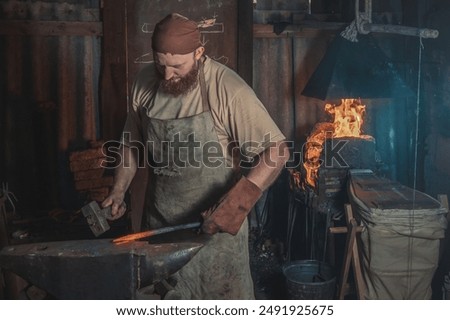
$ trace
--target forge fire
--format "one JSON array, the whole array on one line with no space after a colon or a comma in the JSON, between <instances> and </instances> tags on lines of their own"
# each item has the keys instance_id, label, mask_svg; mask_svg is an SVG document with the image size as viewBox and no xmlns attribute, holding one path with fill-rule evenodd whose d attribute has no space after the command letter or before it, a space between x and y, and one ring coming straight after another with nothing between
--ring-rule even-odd
<instances>
[{"instance_id":1,"label":"forge fire","mask_svg":"<svg viewBox=\"0 0 450 320\"><path fill-rule=\"evenodd\" d=\"M324 143L328 139L335 138L354 137L367 140L373 140L372 136L362 134L362 126L364 122L364 118L366 107L359 99L341 99L341 103L337 105L329 103L325 104L325 111L334 117L333 122L325 122L316 124L311 134L308 138L306 143L304 161L303 165L306 172L305 180L306 184L312 187L316 186L317 174L322 162L321 157Z\"/></svg>"}]
</instances>

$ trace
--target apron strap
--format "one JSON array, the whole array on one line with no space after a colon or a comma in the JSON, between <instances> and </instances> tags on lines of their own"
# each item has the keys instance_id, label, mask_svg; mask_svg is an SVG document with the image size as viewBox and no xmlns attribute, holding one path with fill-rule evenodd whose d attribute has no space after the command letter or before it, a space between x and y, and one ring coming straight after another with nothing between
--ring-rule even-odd
<instances>
[{"instance_id":1,"label":"apron strap","mask_svg":"<svg viewBox=\"0 0 450 320\"><path fill-rule=\"evenodd\" d=\"M199 60L200 67L199 68L199 75L201 94L202 100L203 112L210 111L210 106L208 98L207 99L206 85L204 73L203 62L201 57Z\"/></svg>"}]
</instances>

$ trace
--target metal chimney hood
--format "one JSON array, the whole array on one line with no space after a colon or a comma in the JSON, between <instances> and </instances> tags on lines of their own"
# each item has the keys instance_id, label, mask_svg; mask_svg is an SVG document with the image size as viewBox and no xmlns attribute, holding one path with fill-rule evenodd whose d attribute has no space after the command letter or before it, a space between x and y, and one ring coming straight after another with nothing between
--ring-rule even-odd
<instances>
[{"instance_id":1,"label":"metal chimney hood","mask_svg":"<svg viewBox=\"0 0 450 320\"><path fill-rule=\"evenodd\" d=\"M377 44L375 39L369 34L358 36L358 42L353 42L346 39L339 35L333 40L315 71L310 78L301 95L317 98L323 100L333 100L345 98L390 98L414 96L414 92L405 83L396 69L394 65Z\"/></svg>"}]
</instances>

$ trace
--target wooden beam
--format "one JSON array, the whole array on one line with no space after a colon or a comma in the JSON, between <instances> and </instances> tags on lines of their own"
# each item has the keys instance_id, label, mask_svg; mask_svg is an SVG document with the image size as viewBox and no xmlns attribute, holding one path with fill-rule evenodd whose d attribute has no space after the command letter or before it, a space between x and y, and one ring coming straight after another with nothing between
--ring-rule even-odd
<instances>
[{"instance_id":1,"label":"wooden beam","mask_svg":"<svg viewBox=\"0 0 450 320\"><path fill-rule=\"evenodd\" d=\"M330 227L329 229L330 233L335 234L344 234L348 233L348 228L346 227ZM356 228L356 232L362 232L364 229L365 228L361 226L357 226Z\"/></svg>"},{"instance_id":2,"label":"wooden beam","mask_svg":"<svg viewBox=\"0 0 450 320\"><path fill-rule=\"evenodd\" d=\"M253 38L282 38L291 37L314 38L319 37L328 34L331 36L335 35L338 30L340 30L337 24L328 25L324 21L323 23L319 22L317 25L313 26L291 25L287 25L285 29L281 33L277 35L274 31L273 25L267 24L253 24Z\"/></svg>"},{"instance_id":3,"label":"wooden beam","mask_svg":"<svg viewBox=\"0 0 450 320\"><path fill-rule=\"evenodd\" d=\"M103 32L102 22L62 21L43 21L21 20L2 20L0 23L0 35L12 35L35 36L102 36Z\"/></svg>"}]
</instances>

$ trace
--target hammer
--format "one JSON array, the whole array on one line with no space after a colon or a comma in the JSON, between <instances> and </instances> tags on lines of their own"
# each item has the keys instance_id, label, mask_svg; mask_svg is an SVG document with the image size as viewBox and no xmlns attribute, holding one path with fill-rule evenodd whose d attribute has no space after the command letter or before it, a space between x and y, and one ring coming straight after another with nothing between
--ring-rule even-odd
<instances>
[{"instance_id":1,"label":"hammer","mask_svg":"<svg viewBox=\"0 0 450 320\"><path fill-rule=\"evenodd\" d=\"M88 204L84 206L81 210L84 216L87 220L89 226L91 230L94 234L97 237L105 232L110 229L109 224L107 220L112 218L111 213L111 206L101 209L96 201L93 201ZM125 242L137 240L157 235L171 232L179 230L182 230L200 227L201 223L199 222L194 222L174 226L170 226L157 229L140 232L120 237L113 240L114 243L125 243Z\"/></svg>"},{"instance_id":2,"label":"hammer","mask_svg":"<svg viewBox=\"0 0 450 320\"><path fill-rule=\"evenodd\" d=\"M96 201L91 201L90 203L81 208L83 215L87 220L89 226L91 230L94 234L97 237L105 232L110 229L108 221L106 220L112 218L111 213L111 206L101 209Z\"/></svg>"}]
</instances>

